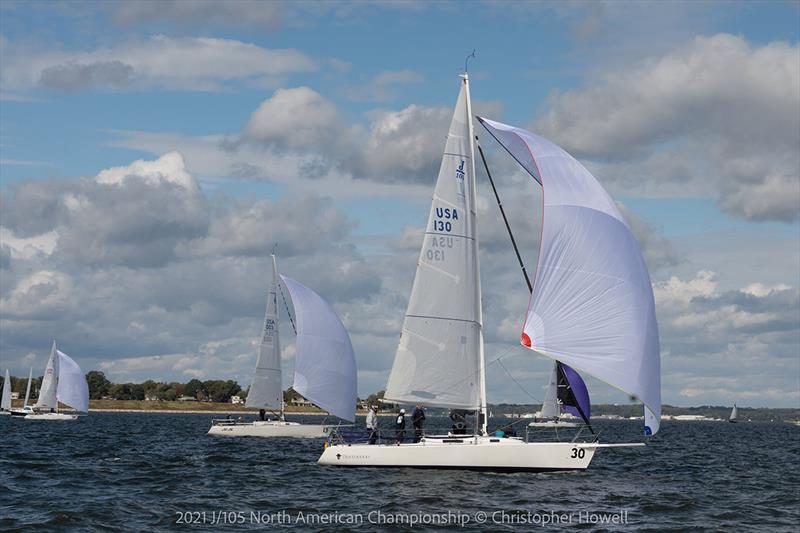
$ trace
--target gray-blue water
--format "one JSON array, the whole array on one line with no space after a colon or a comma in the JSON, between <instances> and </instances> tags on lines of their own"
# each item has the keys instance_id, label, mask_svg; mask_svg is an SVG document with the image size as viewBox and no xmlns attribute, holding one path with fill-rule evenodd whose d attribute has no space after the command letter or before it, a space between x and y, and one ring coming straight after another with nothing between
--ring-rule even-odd
<instances>
[{"instance_id":1,"label":"gray-blue water","mask_svg":"<svg viewBox=\"0 0 800 533\"><path fill-rule=\"evenodd\" d=\"M664 422L660 434L645 448L600 450L586 473L513 474L399 469L339 469L316 465L324 441L244 438L217 438L206 436L210 414L93 414L76 422L36 422L0 416L0 531L208 531L292 528L296 531L422 531L438 529L442 521L451 521L450 530L480 531L533 530L555 527L596 531L770 530L797 531L800 524L800 427L776 423ZM605 441L635 440L642 422L628 421L596 421ZM389 524L395 516L409 520L440 521L432 524ZM528 525L508 524L509 520L528 520ZM624 523L598 524L596 520L614 520Z\"/></svg>"}]
</instances>

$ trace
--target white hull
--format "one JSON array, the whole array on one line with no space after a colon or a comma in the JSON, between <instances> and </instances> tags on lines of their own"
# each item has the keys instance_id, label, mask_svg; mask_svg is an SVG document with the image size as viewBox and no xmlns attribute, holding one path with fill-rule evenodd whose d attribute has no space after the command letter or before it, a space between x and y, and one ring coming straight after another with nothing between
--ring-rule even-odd
<instances>
[{"instance_id":1,"label":"white hull","mask_svg":"<svg viewBox=\"0 0 800 533\"><path fill-rule=\"evenodd\" d=\"M3 410L4 411L0 411L0 416L10 416L12 412Z\"/></svg>"},{"instance_id":2,"label":"white hull","mask_svg":"<svg viewBox=\"0 0 800 533\"><path fill-rule=\"evenodd\" d=\"M276 421L257 421L250 423L223 423L212 425L208 432L209 435L236 437L267 437L320 438L328 438L332 426L316 425L305 425L294 422Z\"/></svg>"},{"instance_id":3,"label":"white hull","mask_svg":"<svg viewBox=\"0 0 800 533\"><path fill-rule=\"evenodd\" d=\"M25 415L24 419L29 420L53 420L62 421L73 420L77 420L78 416L73 414L55 413L40 413L36 414L34 413Z\"/></svg>"},{"instance_id":4,"label":"white hull","mask_svg":"<svg viewBox=\"0 0 800 533\"><path fill-rule=\"evenodd\" d=\"M579 423L572 422L554 421L550 421L532 422L528 424L528 427L545 428L573 428L578 427Z\"/></svg>"},{"instance_id":5,"label":"white hull","mask_svg":"<svg viewBox=\"0 0 800 533\"><path fill-rule=\"evenodd\" d=\"M419 443L374 445L362 444L334 444L327 447L318 461L322 465L350 467L397 467L503 471L553 471L586 470L598 448L623 446L644 446L644 443L617 445L613 444L557 442L553 443L527 443L517 438L469 437L427 437Z\"/></svg>"}]
</instances>

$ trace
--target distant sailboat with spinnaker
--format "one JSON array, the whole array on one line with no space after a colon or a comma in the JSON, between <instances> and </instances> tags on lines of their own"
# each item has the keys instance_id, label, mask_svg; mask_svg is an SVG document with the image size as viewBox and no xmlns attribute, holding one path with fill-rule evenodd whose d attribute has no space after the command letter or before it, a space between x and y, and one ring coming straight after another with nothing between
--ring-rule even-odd
<instances>
[{"instance_id":1,"label":"distant sailboat with spinnaker","mask_svg":"<svg viewBox=\"0 0 800 533\"><path fill-rule=\"evenodd\" d=\"M24 416L25 420L50 420L61 421L76 420L79 412L88 414L89 397L88 384L80 367L71 357L57 349L55 340L52 347L40 388L38 400ZM64 413L60 412L59 404L64 404L74 409L77 413Z\"/></svg>"},{"instance_id":2,"label":"distant sailboat with spinnaker","mask_svg":"<svg viewBox=\"0 0 800 533\"><path fill-rule=\"evenodd\" d=\"M574 428L581 424L575 420L579 420L588 425L590 424L590 404L588 390L580 375L567 365L555 360L540 413L536 420L529 423L527 427L542 428Z\"/></svg>"},{"instance_id":3,"label":"distant sailboat with spinnaker","mask_svg":"<svg viewBox=\"0 0 800 533\"><path fill-rule=\"evenodd\" d=\"M320 438L328 436L333 424L303 424L286 420L284 409L277 295L282 280L288 291L295 310L297 343L293 389L307 399L331 414L351 422L355 420L356 391L356 362L350 338L343 324L329 304L309 288L286 276L279 276L275 256L272 255L273 277L270 287L256 365L245 403L245 407L272 411L274 418L245 422L228 419L215 419L208 431L208 435L229 436Z\"/></svg>"}]
</instances>

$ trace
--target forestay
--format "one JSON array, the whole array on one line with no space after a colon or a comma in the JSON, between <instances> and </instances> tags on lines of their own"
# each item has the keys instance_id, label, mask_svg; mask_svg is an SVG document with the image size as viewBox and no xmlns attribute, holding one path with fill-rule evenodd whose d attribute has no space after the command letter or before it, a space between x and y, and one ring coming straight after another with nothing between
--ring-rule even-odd
<instances>
[{"instance_id":1,"label":"forestay","mask_svg":"<svg viewBox=\"0 0 800 533\"><path fill-rule=\"evenodd\" d=\"M67 355L56 349L59 369L57 391L57 400L62 403L71 407L77 411L82 412L88 412L89 396L88 385L85 376L77 363Z\"/></svg>"},{"instance_id":2,"label":"forestay","mask_svg":"<svg viewBox=\"0 0 800 533\"><path fill-rule=\"evenodd\" d=\"M41 409L55 409L57 406L57 390L59 371L59 359L56 353L56 344L54 340L51 350L51 353L46 366L45 371L40 388L38 399L34 407Z\"/></svg>"},{"instance_id":3,"label":"forestay","mask_svg":"<svg viewBox=\"0 0 800 533\"><path fill-rule=\"evenodd\" d=\"M275 255L272 255L273 277L268 294L267 305L258 352L258 357L250 388L244 405L249 408L281 409L283 404L282 387L282 379L278 325L277 288L278 276Z\"/></svg>"},{"instance_id":4,"label":"forestay","mask_svg":"<svg viewBox=\"0 0 800 533\"><path fill-rule=\"evenodd\" d=\"M468 97L468 80L464 77L447 138L413 285L397 351L385 394L386 399L399 402L420 403L430 406L470 409L481 407L481 373L482 339L477 247L475 226L474 167Z\"/></svg>"},{"instance_id":5,"label":"forestay","mask_svg":"<svg viewBox=\"0 0 800 533\"><path fill-rule=\"evenodd\" d=\"M281 279L285 283L294 306L297 330L297 347L293 388L304 397L325 410L345 420L355 421L356 387L356 362L350 338L343 324L332 308L315 292L289 277L281 275Z\"/></svg>"},{"instance_id":6,"label":"forestay","mask_svg":"<svg viewBox=\"0 0 800 533\"><path fill-rule=\"evenodd\" d=\"M645 432L654 434L658 431L661 407L659 338L651 283L643 258L630 228L605 190L581 164L555 144L531 132L479 117L482 124L543 187L543 223L540 250L533 290L522 335L522 344L547 356L586 372L641 399L645 406Z\"/></svg>"}]
</instances>

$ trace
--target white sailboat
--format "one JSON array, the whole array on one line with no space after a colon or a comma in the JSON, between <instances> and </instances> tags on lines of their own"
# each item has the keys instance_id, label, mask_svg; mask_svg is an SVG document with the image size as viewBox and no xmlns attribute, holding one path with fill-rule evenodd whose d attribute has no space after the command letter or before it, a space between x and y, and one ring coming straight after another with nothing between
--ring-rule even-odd
<instances>
[{"instance_id":1,"label":"white sailboat","mask_svg":"<svg viewBox=\"0 0 800 533\"><path fill-rule=\"evenodd\" d=\"M728 421L731 423L736 423L737 421L738 414L738 410L736 405L734 401L734 404Z\"/></svg>"},{"instance_id":2,"label":"white sailboat","mask_svg":"<svg viewBox=\"0 0 800 533\"><path fill-rule=\"evenodd\" d=\"M10 374L8 369L6 369L5 377L2 391L2 395L0 398L0 415L10 416L11 412L11 389Z\"/></svg>"},{"instance_id":3,"label":"white sailboat","mask_svg":"<svg viewBox=\"0 0 800 533\"><path fill-rule=\"evenodd\" d=\"M28 414L33 413L33 408L29 405L31 388L32 378L32 366L29 371L29 375L26 388L26 392L22 409L13 409L12 407L10 414L13 416L18 416L22 417Z\"/></svg>"},{"instance_id":4,"label":"white sailboat","mask_svg":"<svg viewBox=\"0 0 800 533\"><path fill-rule=\"evenodd\" d=\"M88 413L89 394L87 381L78 364L66 354L57 349L54 341L42 381L37 402L25 416L25 420L77 420L78 414L59 413L59 404L62 403L81 413Z\"/></svg>"},{"instance_id":5,"label":"white sailboat","mask_svg":"<svg viewBox=\"0 0 800 533\"><path fill-rule=\"evenodd\" d=\"M424 436L419 442L384 445L352 444L332 439L319 459L320 464L352 467L363 466L468 469L503 471L550 471L586 469L598 448L645 445L590 442L528 442L520 438L499 438L488 435L486 423L486 389L475 200L474 138L468 76L465 72L448 135L401 337L385 394L386 401L477 411L475 435ZM586 169L565 152L541 137L495 122L479 119L520 163L537 162L540 166L532 176L545 187L543 234L533 294L522 339L524 345L582 371L586 371L643 399L650 415L646 432L656 433L660 414L659 358L652 289L640 254L629 228L606 193ZM595 227L595 211L614 220Z\"/></svg>"},{"instance_id":6,"label":"white sailboat","mask_svg":"<svg viewBox=\"0 0 800 533\"><path fill-rule=\"evenodd\" d=\"M313 291L288 277L280 276L287 288L294 305L297 321L297 347L293 389L310 401L342 419L355 421L356 371L355 358L349 336L340 320L331 307ZM273 254L273 278L270 289L257 362L245 407L279 412L276 418L243 423L225 419L214 420L208 435L271 437L325 438L334 426L303 424L285 421L279 339L277 295L279 279L275 257Z\"/></svg>"},{"instance_id":7,"label":"white sailboat","mask_svg":"<svg viewBox=\"0 0 800 533\"><path fill-rule=\"evenodd\" d=\"M569 385L559 381L560 374L558 362L554 362L541 410L535 420L529 423L527 427L542 428L574 428L579 426L580 424L574 421L576 417L569 413L563 412L567 409L562 398L563 394L559 393Z\"/></svg>"}]
</instances>

